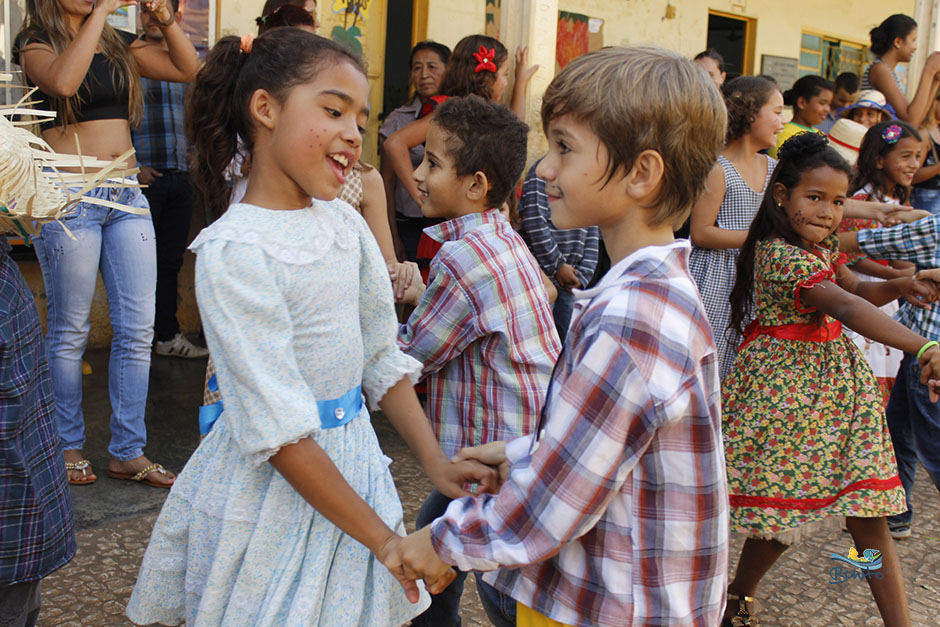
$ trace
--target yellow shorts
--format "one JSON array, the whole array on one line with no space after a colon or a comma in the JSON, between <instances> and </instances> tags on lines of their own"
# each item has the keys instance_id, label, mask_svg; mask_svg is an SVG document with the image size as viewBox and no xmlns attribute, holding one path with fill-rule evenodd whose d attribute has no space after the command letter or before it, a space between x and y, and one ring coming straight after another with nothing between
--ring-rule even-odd
<instances>
[{"instance_id":1,"label":"yellow shorts","mask_svg":"<svg viewBox=\"0 0 940 627\"><path fill-rule=\"evenodd\" d=\"M516 627L571 627L567 625L554 620L541 614L521 603L517 601Z\"/></svg>"}]
</instances>

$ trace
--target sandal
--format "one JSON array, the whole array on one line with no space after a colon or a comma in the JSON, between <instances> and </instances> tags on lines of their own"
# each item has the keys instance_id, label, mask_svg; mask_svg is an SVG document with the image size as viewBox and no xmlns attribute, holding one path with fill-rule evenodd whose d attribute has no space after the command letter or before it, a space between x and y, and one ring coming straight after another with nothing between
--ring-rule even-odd
<instances>
[{"instance_id":1,"label":"sandal","mask_svg":"<svg viewBox=\"0 0 940 627\"><path fill-rule=\"evenodd\" d=\"M172 483L167 484L158 482L149 478L150 473L157 472L163 475L168 473L161 464L153 463L136 473L115 471L110 469L108 471L108 476L117 479L139 482L152 487L167 489L172 488Z\"/></svg>"},{"instance_id":2,"label":"sandal","mask_svg":"<svg viewBox=\"0 0 940 627\"><path fill-rule=\"evenodd\" d=\"M90 470L91 465L88 459L82 459L77 462L65 462L65 467L67 471L82 471L82 479L67 478L70 485L88 485L96 482L96 478Z\"/></svg>"},{"instance_id":3,"label":"sandal","mask_svg":"<svg viewBox=\"0 0 940 627\"><path fill-rule=\"evenodd\" d=\"M725 617L721 623L721 627L760 627L760 621L755 617L750 615L747 605L749 602L756 609L756 598L748 596L740 596L729 592L727 596L729 601L738 601L738 606L736 615L729 617Z\"/></svg>"}]
</instances>

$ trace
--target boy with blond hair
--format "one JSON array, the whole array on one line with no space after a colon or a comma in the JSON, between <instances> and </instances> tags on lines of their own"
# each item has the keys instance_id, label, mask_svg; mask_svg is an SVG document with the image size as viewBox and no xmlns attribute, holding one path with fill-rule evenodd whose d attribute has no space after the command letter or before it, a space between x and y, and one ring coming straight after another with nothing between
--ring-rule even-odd
<instances>
[{"instance_id":1,"label":"boy with blond hair","mask_svg":"<svg viewBox=\"0 0 940 627\"><path fill-rule=\"evenodd\" d=\"M605 48L572 61L553 81L545 95L541 114L551 149L537 170L547 187L553 222L561 229L598 225L611 257L612 268L595 288L578 293L568 340L555 371L535 435L463 450L460 456L502 466L506 478L498 494L455 500L440 518L403 541L400 555L406 577L423 573L432 593L448 579L447 564L478 570L502 569L484 580L516 600L519 627L537 625L718 625L724 612L728 541L728 500L720 423L717 355L708 323L688 267L689 243L673 240L673 230L685 221L723 144L727 116L718 90L693 63L659 47Z\"/></svg>"}]
</instances>

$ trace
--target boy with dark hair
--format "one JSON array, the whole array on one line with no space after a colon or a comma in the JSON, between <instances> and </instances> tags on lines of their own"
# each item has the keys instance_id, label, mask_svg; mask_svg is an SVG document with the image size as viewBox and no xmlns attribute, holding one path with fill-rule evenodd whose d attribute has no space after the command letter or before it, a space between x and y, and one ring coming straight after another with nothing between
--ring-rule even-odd
<instances>
[{"instance_id":1,"label":"boy with dark hair","mask_svg":"<svg viewBox=\"0 0 940 627\"><path fill-rule=\"evenodd\" d=\"M824 133L828 134L832 127L840 117L841 110L853 104L859 95L860 81L857 74L850 72L843 72L836 77L835 82L835 88L832 99L830 103L830 112L823 121L817 128Z\"/></svg>"},{"instance_id":2,"label":"boy with dark hair","mask_svg":"<svg viewBox=\"0 0 940 627\"><path fill-rule=\"evenodd\" d=\"M405 575L424 573L433 593L447 563L479 570L507 567L484 578L498 590L516 599L519 625L718 625L724 612L728 543L728 497L720 420L717 353L696 286L688 271L689 242L673 239L673 229L685 221L725 140L726 114L719 92L708 85L708 77L690 61L662 48L607 48L575 58L552 82L543 99L542 116L551 149L537 170L546 185L553 221L560 229L598 225L613 267L595 288L579 293L566 346L554 373L540 422L532 436L463 451L460 456L500 466L506 480L497 494L454 500L444 515L400 543Z\"/></svg>"},{"instance_id":3,"label":"boy with dark hair","mask_svg":"<svg viewBox=\"0 0 940 627\"><path fill-rule=\"evenodd\" d=\"M404 300L417 307L399 333L399 344L405 352L423 363L428 391L427 412L443 450L450 458L464 448L531 434L544 402L552 369L561 349L539 268L524 242L499 210L511 193L525 166L528 127L508 108L473 96L462 98L450 98L437 109L428 132L424 159L413 175L422 196L422 212L426 217L446 220L424 231L442 246L430 264L427 289L417 277ZM458 610L465 572L444 593L434 596L431 608L412 622L416 626L446 627L459 624ZM505 613L501 595L478 578L478 589L488 615L497 626L514 624L514 612ZM422 505L416 525L425 526L444 512L451 500L435 490Z\"/></svg>"}]
</instances>

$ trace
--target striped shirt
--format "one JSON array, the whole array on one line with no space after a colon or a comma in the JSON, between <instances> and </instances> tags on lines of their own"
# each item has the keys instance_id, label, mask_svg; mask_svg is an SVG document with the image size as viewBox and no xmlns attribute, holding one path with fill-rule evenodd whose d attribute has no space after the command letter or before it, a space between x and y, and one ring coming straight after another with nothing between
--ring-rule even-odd
<instances>
[{"instance_id":1,"label":"striped shirt","mask_svg":"<svg viewBox=\"0 0 940 627\"><path fill-rule=\"evenodd\" d=\"M575 269L582 287L586 287L590 283L598 261L599 231L596 226L566 230L558 229L551 222L550 210L545 189L545 182L535 174L538 161L530 170L524 181L519 209L522 224L520 232L542 269L557 287L561 287L555 278L557 272L565 262Z\"/></svg>"},{"instance_id":2,"label":"striped shirt","mask_svg":"<svg viewBox=\"0 0 940 627\"><path fill-rule=\"evenodd\" d=\"M595 288L576 292L575 312L567 342L553 377L537 434L510 442L505 451L513 468L498 494L455 500L431 528L433 546L443 560L466 570L503 569L485 576L485 580L523 604L561 623L579 626L680 625L717 626L724 609L729 528L728 498L720 423L718 364L708 322L688 269L689 243L682 241L663 247L645 247L616 264Z\"/></svg>"},{"instance_id":3,"label":"striped shirt","mask_svg":"<svg viewBox=\"0 0 940 627\"><path fill-rule=\"evenodd\" d=\"M154 80L146 78L141 78L144 96L144 108L140 127L132 131L133 143L139 163L159 170L172 170L189 171L188 145L185 132L185 107L184 103L187 84Z\"/></svg>"},{"instance_id":4,"label":"striped shirt","mask_svg":"<svg viewBox=\"0 0 940 627\"><path fill-rule=\"evenodd\" d=\"M880 228L860 231L857 236L859 247L863 253L877 259L885 259L909 261L915 264L918 270L940 267L940 215L935 214L912 223L899 225L891 228ZM898 322L931 340L940 340L940 307L935 306L927 309L917 308L905 300L901 300L900 308L895 316Z\"/></svg>"},{"instance_id":5,"label":"striped shirt","mask_svg":"<svg viewBox=\"0 0 940 627\"><path fill-rule=\"evenodd\" d=\"M538 267L519 235L496 209L462 216L425 229L426 235L443 244L431 263L427 290L406 324L400 327L399 344L404 352L422 362L428 385L428 414L442 448L449 458L464 447L531 434L545 399L551 372L560 351L560 344Z\"/></svg>"}]
</instances>

